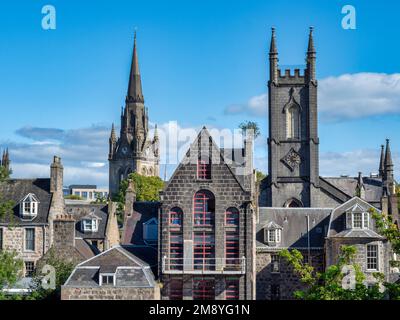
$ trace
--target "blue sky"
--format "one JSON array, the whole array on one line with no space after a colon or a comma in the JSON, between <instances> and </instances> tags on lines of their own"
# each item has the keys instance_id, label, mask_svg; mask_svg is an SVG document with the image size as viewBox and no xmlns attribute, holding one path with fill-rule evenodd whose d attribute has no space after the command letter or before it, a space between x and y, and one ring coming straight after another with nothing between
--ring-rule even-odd
<instances>
[{"instance_id":1,"label":"blue sky","mask_svg":"<svg viewBox=\"0 0 400 320\"><path fill-rule=\"evenodd\" d=\"M314 26L317 55L317 75L320 82L320 107L321 173L328 175L347 173L356 176L358 169L368 174L374 167L380 144L388 137L392 139L392 150L397 161L399 152L400 88L398 79L400 42L398 18L400 3L393 1L224 1L131 1L32 1L0 1L0 86L0 106L3 120L0 129L0 147L10 146L15 176L45 175L53 152L61 151L67 167L75 168L75 175L66 175L68 183L85 182L106 185L106 166L108 132L111 122L118 122L126 91L133 40L133 30L137 27L139 59L145 98L152 122L164 124L173 119L183 128L207 126L234 129L242 120L256 120L260 125L265 138L267 127L265 96L268 70L267 57L271 25L276 27L280 65L298 65L304 63L309 25ZM41 29L41 8L48 3L54 5L57 13L57 30ZM349 3L356 8L357 30L343 30L341 8ZM266 168L266 149L259 140L257 167ZM93 174L81 175L79 169L89 164Z\"/></svg>"}]
</instances>

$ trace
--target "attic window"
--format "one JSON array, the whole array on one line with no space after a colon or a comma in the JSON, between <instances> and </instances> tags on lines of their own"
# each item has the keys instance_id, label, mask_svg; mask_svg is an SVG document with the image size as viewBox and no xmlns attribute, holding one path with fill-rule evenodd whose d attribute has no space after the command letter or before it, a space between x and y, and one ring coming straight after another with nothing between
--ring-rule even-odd
<instances>
[{"instance_id":1,"label":"attic window","mask_svg":"<svg viewBox=\"0 0 400 320\"><path fill-rule=\"evenodd\" d=\"M272 228L268 229L264 229L264 242L270 245L274 245L281 242L281 229L279 228Z\"/></svg>"},{"instance_id":2,"label":"attic window","mask_svg":"<svg viewBox=\"0 0 400 320\"><path fill-rule=\"evenodd\" d=\"M98 230L98 220L96 219L83 219L82 222L82 231L85 232L97 232Z\"/></svg>"},{"instance_id":3,"label":"attic window","mask_svg":"<svg viewBox=\"0 0 400 320\"><path fill-rule=\"evenodd\" d=\"M197 171L198 179L206 180L210 180L211 178L211 160L208 158L199 158L198 161L197 167Z\"/></svg>"},{"instance_id":4,"label":"attic window","mask_svg":"<svg viewBox=\"0 0 400 320\"><path fill-rule=\"evenodd\" d=\"M111 273L107 274L106 273L102 273L101 275L100 273L99 281L100 279L99 284L101 286L115 286L115 274Z\"/></svg>"},{"instance_id":5,"label":"attic window","mask_svg":"<svg viewBox=\"0 0 400 320\"><path fill-rule=\"evenodd\" d=\"M38 212L38 206L39 202L35 195L32 193L30 193L27 195L21 200L20 205L20 214L22 218L33 218L37 216Z\"/></svg>"},{"instance_id":6,"label":"attic window","mask_svg":"<svg viewBox=\"0 0 400 320\"><path fill-rule=\"evenodd\" d=\"M367 229L369 226L369 213L367 212L353 211L351 214L351 219L352 223L351 224L353 229Z\"/></svg>"}]
</instances>

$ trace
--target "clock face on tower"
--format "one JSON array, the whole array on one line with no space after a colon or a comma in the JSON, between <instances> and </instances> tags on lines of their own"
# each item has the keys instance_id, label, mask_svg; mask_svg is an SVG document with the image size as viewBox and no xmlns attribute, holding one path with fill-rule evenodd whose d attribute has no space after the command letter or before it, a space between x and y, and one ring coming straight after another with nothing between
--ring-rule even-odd
<instances>
[{"instance_id":1,"label":"clock face on tower","mask_svg":"<svg viewBox=\"0 0 400 320\"><path fill-rule=\"evenodd\" d=\"M125 145L121 150L123 154L127 154L128 150L128 149Z\"/></svg>"}]
</instances>

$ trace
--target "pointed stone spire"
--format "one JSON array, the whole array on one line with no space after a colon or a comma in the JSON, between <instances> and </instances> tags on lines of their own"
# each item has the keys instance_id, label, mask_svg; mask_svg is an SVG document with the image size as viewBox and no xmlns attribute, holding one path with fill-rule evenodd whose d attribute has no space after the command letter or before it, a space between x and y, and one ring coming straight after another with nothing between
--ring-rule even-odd
<instances>
[{"instance_id":1,"label":"pointed stone spire","mask_svg":"<svg viewBox=\"0 0 400 320\"><path fill-rule=\"evenodd\" d=\"M158 135L158 131L157 124L155 124L154 136L154 140L157 141L159 139Z\"/></svg>"},{"instance_id":2,"label":"pointed stone spire","mask_svg":"<svg viewBox=\"0 0 400 320\"><path fill-rule=\"evenodd\" d=\"M270 69L270 80L273 84L278 82L278 55L276 43L275 34L275 29L273 26L271 29L271 39L269 55Z\"/></svg>"},{"instance_id":3,"label":"pointed stone spire","mask_svg":"<svg viewBox=\"0 0 400 320\"><path fill-rule=\"evenodd\" d=\"M10 166L9 153L8 148L5 148L7 149L3 150L2 159L0 163L0 165L4 167L7 171L8 170L10 169L9 164Z\"/></svg>"},{"instance_id":4,"label":"pointed stone spire","mask_svg":"<svg viewBox=\"0 0 400 320\"><path fill-rule=\"evenodd\" d=\"M140 73L138 59L136 43L136 32L135 30L134 40L134 44L132 60L129 81L128 90L126 100L127 103L131 102L135 102L144 103L144 98L142 92L141 78Z\"/></svg>"},{"instance_id":5,"label":"pointed stone spire","mask_svg":"<svg viewBox=\"0 0 400 320\"><path fill-rule=\"evenodd\" d=\"M395 194L394 171L392 158L389 139L386 139L386 147L384 165L384 187L386 187L388 195L392 195Z\"/></svg>"},{"instance_id":6,"label":"pointed stone spire","mask_svg":"<svg viewBox=\"0 0 400 320\"><path fill-rule=\"evenodd\" d=\"M116 140L116 136L114 124L113 122L112 125L110 137L111 141L116 142L117 138Z\"/></svg>"},{"instance_id":7,"label":"pointed stone spire","mask_svg":"<svg viewBox=\"0 0 400 320\"><path fill-rule=\"evenodd\" d=\"M272 27L271 30L271 37L270 48L270 52L269 50L270 55L276 54L278 53L277 51L275 35L275 27Z\"/></svg>"},{"instance_id":8,"label":"pointed stone spire","mask_svg":"<svg viewBox=\"0 0 400 320\"><path fill-rule=\"evenodd\" d=\"M313 35L313 31L314 29L311 25L309 33L308 51L307 53L309 54L314 53L316 53L314 45Z\"/></svg>"},{"instance_id":9,"label":"pointed stone spire","mask_svg":"<svg viewBox=\"0 0 400 320\"><path fill-rule=\"evenodd\" d=\"M381 177L381 179L384 175L384 158L385 156L384 145L381 145L381 151L379 167L379 177Z\"/></svg>"},{"instance_id":10,"label":"pointed stone spire","mask_svg":"<svg viewBox=\"0 0 400 320\"><path fill-rule=\"evenodd\" d=\"M314 27L310 27L309 36L308 46L307 57L307 67L308 81L312 81L316 79L316 53L314 45L313 34Z\"/></svg>"}]
</instances>

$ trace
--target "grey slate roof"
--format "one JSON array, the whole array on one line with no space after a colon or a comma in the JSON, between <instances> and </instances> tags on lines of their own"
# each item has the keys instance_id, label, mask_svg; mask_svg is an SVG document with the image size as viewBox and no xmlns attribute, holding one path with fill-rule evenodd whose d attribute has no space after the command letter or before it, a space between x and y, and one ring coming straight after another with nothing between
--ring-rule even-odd
<instances>
[{"instance_id":1,"label":"grey slate roof","mask_svg":"<svg viewBox=\"0 0 400 320\"><path fill-rule=\"evenodd\" d=\"M351 209L357 204L363 211L368 212L373 206L364 200L357 197L353 197L353 198L341 205L337 207L333 210L330 218L329 227L327 235L329 238L333 237L362 238L360 237L383 239L380 235L376 233L374 219L370 217L369 221L370 229L358 229L354 230L346 229L346 212ZM380 212L379 210L376 212Z\"/></svg>"},{"instance_id":2,"label":"grey slate roof","mask_svg":"<svg viewBox=\"0 0 400 320\"><path fill-rule=\"evenodd\" d=\"M48 221L48 217L52 196L50 192L50 178L39 178L37 179L10 179L0 184L0 194L4 200L11 200L14 202L12 222L18 225L41 224L46 224ZM21 220L19 213L19 201L23 199L28 193L33 193L39 201L37 216L31 220ZM6 216L0 220L0 223L10 223L10 216Z\"/></svg>"},{"instance_id":3,"label":"grey slate roof","mask_svg":"<svg viewBox=\"0 0 400 320\"><path fill-rule=\"evenodd\" d=\"M310 247L315 248L323 248L329 221L329 216L332 210L331 208L277 208L261 207L259 210L259 220L256 226L256 245L257 249L290 248L305 248L308 246L307 225L307 215L309 216L310 236ZM264 226L272 222L282 227L281 236L281 242L275 247L268 246L264 241Z\"/></svg>"},{"instance_id":4,"label":"grey slate roof","mask_svg":"<svg viewBox=\"0 0 400 320\"><path fill-rule=\"evenodd\" d=\"M123 244L127 245L131 244L140 245L146 245L143 239L143 223L144 223L153 218L158 219L158 210L160 206L160 202L154 202L136 201L134 204L134 213L131 217L127 219L126 226L124 226L124 235L123 239L125 240Z\"/></svg>"},{"instance_id":5,"label":"grey slate roof","mask_svg":"<svg viewBox=\"0 0 400 320\"><path fill-rule=\"evenodd\" d=\"M154 276L148 264L132 254L120 246L115 246L92 258L81 263L75 268L64 286L77 287L95 287L99 286L99 274L103 272L108 273L115 273L117 287L153 287L157 285L154 280Z\"/></svg>"},{"instance_id":6,"label":"grey slate roof","mask_svg":"<svg viewBox=\"0 0 400 320\"><path fill-rule=\"evenodd\" d=\"M87 239L105 239L106 226L108 221L108 204L96 204L84 203L80 202L78 203L74 203L71 201L66 203L66 213L72 214L76 221L75 229L76 231L76 237ZM90 215L94 215L101 219L98 222L98 232L81 232L81 221L84 217Z\"/></svg>"},{"instance_id":7,"label":"grey slate roof","mask_svg":"<svg viewBox=\"0 0 400 320\"><path fill-rule=\"evenodd\" d=\"M376 203L374 202L380 203L380 199L382 195L382 179L380 178L362 177L365 190L365 201ZM324 177L323 179L330 183L332 185L346 194L351 198L356 195L357 181L358 177Z\"/></svg>"}]
</instances>

